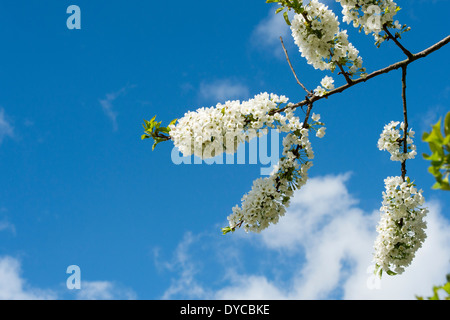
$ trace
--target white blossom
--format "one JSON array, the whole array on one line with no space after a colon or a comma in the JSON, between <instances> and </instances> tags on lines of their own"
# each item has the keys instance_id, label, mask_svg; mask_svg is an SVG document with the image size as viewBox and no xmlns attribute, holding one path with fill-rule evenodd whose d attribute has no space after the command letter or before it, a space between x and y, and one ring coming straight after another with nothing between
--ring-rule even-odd
<instances>
[{"instance_id":1,"label":"white blossom","mask_svg":"<svg viewBox=\"0 0 450 320\"><path fill-rule=\"evenodd\" d=\"M426 227L425 217L428 212L427 208L420 208L425 202L422 189L418 191L407 177L404 182L402 177L390 177L385 180L385 192L383 192L383 201L381 209L381 219L377 227L378 236L375 242L374 249L374 261L376 265L376 271L381 275L383 271L389 274L400 274L404 272L405 268L409 266L414 258L417 251L422 245L426 237L425 231Z\"/></svg>"},{"instance_id":2,"label":"white blossom","mask_svg":"<svg viewBox=\"0 0 450 320\"><path fill-rule=\"evenodd\" d=\"M384 39L380 34L383 30L383 26L385 25L392 28L399 29L403 28L398 21L394 21L394 18L397 13L399 8L395 2L391 0L337 0L335 1L340 2L342 7L343 21L353 25L353 26L362 30L367 34L373 34L377 42L380 43L384 41Z\"/></svg>"},{"instance_id":3,"label":"white blossom","mask_svg":"<svg viewBox=\"0 0 450 320\"><path fill-rule=\"evenodd\" d=\"M319 128L319 129L316 134L317 137L322 138L325 136L325 132L326 128L323 127Z\"/></svg>"},{"instance_id":4,"label":"white blossom","mask_svg":"<svg viewBox=\"0 0 450 320\"><path fill-rule=\"evenodd\" d=\"M279 96L274 94L262 93L245 102L235 101L228 101L223 104L218 103L215 107L205 108L201 108L195 111L186 113L182 118L177 121L176 125L169 126L170 132L170 136L174 144L184 156L189 156L193 154L203 159L211 158L223 152L230 153L235 153L240 143L247 141L266 133L267 127L272 128L277 123L281 123L280 130L287 132L294 127L299 125L298 118L294 117L292 112L288 110L283 114L277 113L270 115L270 111L277 109L280 104L286 104L289 100L284 96Z\"/></svg>"},{"instance_id":5,"label":"white blossom","mask_svg":"<svg viewBox=\"0 0 450 320\"><path fill-rule=\"evenodd\" d=\"M314 94L317 96L321 97L326 95L327 94L327 90L324 88L320 86L319 86L315 89L314 90Z\"/></svg>"},{"instance_id":6,"label":"white blossom","mask_svg":"<svg viewBox=\"0 0 450 320\"><path fill-rule=\"evenodd\" d=\"M308 178L308 171L312 166L311 160L314 159L314 155L309 138L309 130L304 128L301 125L296 127L295 133L291 132L283 139L283 156L275 167L271 175L265 178L260 178L254 181L252 188L249 193L242 198L241 206L235 206L232 213L228 218L230 228L234 230L238 226L242 226L246 232L259 232L266 228L271 224L276 224L285 213L294 190L301 188L306 182ZM310 127L321 125L318 121L321 116L313 114L312 118L314 122ZM324 133L322 126L318 131Z\"/></svg>"},{"instance_id":7,"label":"white blossom","mask_svg":"<svg viewBox=\"0 0 450 320\"><path fill-rule=\"evenodd\" d=\"M333 90L335 88L334 85L334 80L333 78L329 76L325 76L321 81L321 86L326 89L329 90Z\"/></svg>"},{"instance_id":8,"label":"white blossom","mask_svg":"<svg viewBox=\"0 0 450 320\"><path fill-rule=\"evenodd\" d=\"M316 122L320 121L320 114L317 114L313 113L313 115L311 117L312 120Z\"/></svg>"},{"instance_id":9,"label":"white blossom","mask_svg":"<svg viewBox=\"0 0 450 320\"><path fill-rule=\"evenodd\" d=\"M391 160L403 162L409 159L414 159L417 154L417 147L413 144L413 140L415 133L412 129L407 133L406 137L407 149L410 152L404 153L403 149L404 143L402 140L404 135L403 132L405 126L403 122L401 123L397 121L393 121L386 125L378 141L378 146L379 150L384 151L382 150L388 151L391 155Z\"/></svg>"},{"instance_id":10,"label":"white blossom","mask_svg":"<svg viewBox=\"0 0 450 320\"><path fill-rule=\"evenodd\" d=\"M321 86L319 86L315 89L314 90L314 94L317 96L321 97L326 95L327 93L335 88L334 84L334 80L332 77L326 76L321 80Z\"/></svg>"},{"instance_id":11,"label":"white blossom","mask_svg":"<svg viewBox=\"0 0 450 320\"><path fill-rule=\"evenodd\" d=\"M314 66L314 68L322 70L334 70L338 64L353 66L353 70L350 70L350 75L359 71L364 72L362 65L363 59L359 56L359 52L348 40L347 31L341 31L339 27L339 22L335 14L328 7L316 0L312 0L305 6L302 14L296 14L291 23L291 29L293 38L301 53L302 57L305 57L308 63Z\"/></svg>"}]
</instances>

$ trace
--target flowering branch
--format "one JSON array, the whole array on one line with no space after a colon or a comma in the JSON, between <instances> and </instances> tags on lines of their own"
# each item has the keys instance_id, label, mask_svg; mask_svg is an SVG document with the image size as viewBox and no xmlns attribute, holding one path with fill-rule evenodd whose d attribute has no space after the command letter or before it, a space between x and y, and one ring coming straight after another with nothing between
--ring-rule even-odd
<instances>
[{"instance_id":1,"label":"flowering branch","mask_svg":"<svg viewBox=\"0 0 450 320\"><path fill-rule=\"evenodd\" d=\"M160 142L171 140L184 156L194 155L204 159L209 159L223 153L231 154L236 152L239 144L264 135L271 129L288 134L283 138L283 155L269 176L255 180L251 190L242 198L241 205L234 207L228 219L229 226L221 230L226 234L242 227L245 231L260 232L270 225L278 222L280 217L284 215L294 192L306 183L314 155L309 137L310 132L315 131L318 138L325 136L325 128L318 115L311 113L315 102L346 90L363 82L398 69L402 69L402 97L404 122L393 121L385 126L378 142L378 148L390 152L392 161L401 161L401 176L385 178L385 190L381 210L381 220L377 228L379 235L376 241L374 258L377 273L400 274L411 262L426 237L424 219L428 211L421 207L424 203L423 191L416 189L414 184L407 175L406 161L417 156L416 147L413 143L414 131L409 129L406 92L407 67L412 63L440 49L450 42L450 35L417 54L413 54L398 41L402 33L411 30L405 25L401 25L393 18L400 9L393 0L335 0L343 6L344 22L351 23L367 34L373 33L378 48L384 40L392 40L408 58L367 74L358 50L349 42L347 31L341 29L337 15L319 0L311 0L307 5L299 0L267 0L268 3L277 3L281 5L275 13L286 11L283 15L286 22L291 28L293 38L302 56L316 69L334 71L339 68L347 83L335 89L333 77L325 76L318 87L312 91L308 90L299 79L293 67L282 38L280 40L288 63L297 83L307 94L305 100L292 104L287 97L274 94L262 93L247 101L230 101L208 108L200 108L193 112L188 112L181 119L172 121L166 128L154 119L144 122L145 133L141 139L153 138L154 142L153 148ZM294 114L295 108L307 106L305 118L302 122ZM295 12L291 23L288 13L291 9ZM441 139L447 145L450 137ZM428 135L428 140L433 143L433 135ZM397 29L394 35L389 29Z\"/></svg>"},{"instance_id":2,"label":"flowering branch","mask_svg":"<svg viewBox=\"0 0 450 320\"><path fill-rule=\"evenodd\" d=\"M432 53L440 49L446 45L450 42L450 35L440 41L436 43L428 48L416 54L413 54L412 57L402 61L400 61L389 66L378 70L371 73L364 77L354 80L350 84L348 83L327 93L327 96L319 96L315 95L310 99L306 99L302 101L297 103L278 110L278 112L284 112L288 108L295 109L299 107L307 105L310 101L315 102L335 94L341 93L354 86L367 81L383 74L386 74L394 70L397 70L414 62L418 60L426 57Z\"/></svg>"}]
</instances>

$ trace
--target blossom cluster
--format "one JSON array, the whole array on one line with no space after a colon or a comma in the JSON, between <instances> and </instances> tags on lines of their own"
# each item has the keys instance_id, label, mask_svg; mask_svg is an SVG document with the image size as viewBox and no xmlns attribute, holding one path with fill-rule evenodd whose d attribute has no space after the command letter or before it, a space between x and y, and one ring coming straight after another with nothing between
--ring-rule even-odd
<instances>
[{"instance_id":1,"label":"blossom cluster","mask_svg":"<svg viewBox=\"0 0 450 320\"><path fill-rule=\"evenodd\" d=\"M405 124L397 121L393 121L386 125L378 141L378 146L379 150L384 151L382 150L388 151L391 155L391 160L403 162L409 159L414 159L417 154L416 147L413 143L413 140L415 132L411 129L409 131L406 135L407 150L410 152L404 153L403 147L405 142L404 141L403 135L400 130L404 133Z\"/></svg>"},{"instance_id":2,"label":"blossom cluster","mask_svg":"<svg viewBox=\"0 0 450 320\"><path fill-rule=\"evenodd\" d=\"M390 177L384 180L386 189L383 193L383 201L381 209L382 216L377 228L379 234L375 242L374 248L375 248L374 260L376 264L376 270L380 275L384 271L390 275L403 273L406 267L409 266L417 251L422 245L427 236L425 232L426 226L425 217L428 212L427 208L420 208L424 203L424 198L422 194L423 190L418 191L407 178L405 182L402 177Z\"/></svg>"},{"instance_id":3,"label":"blossom cluster","mask_svg":"<svg viewBox=\"0 0 450 320\"><path fill-rule=\"evenodd\" d=\"M321 97L326 95L328 91L330 91L334 89L335 88L334 84L334 80L332 77L326 76L321 80L321 86L319 86L315 89L314 90L314 94Z\"/></svg>"},{"instance_id":4,"label":"blossom cluster","mask_svg":"<svg viewBox=\"0 0 450 320\"><path fill-rule=\"evenodd\" d=\"M321 70L330 70L334 71L338 63L343 66L347 65L350 69L348 74L352 75L358 72L366 72L362 67L363 60L359 55L359 51L349 42L347 32L340 30L338 18L328 7L316 0L312 0L309 4L305 6L301 14L297 13L294 17L291 23L291 27L292 35L296 44L299 48L302 56L306 58L308 63Z\"/></svg>"},{"instance_id":5,"label":"blossom cluster","mask_svg":"<svg viewBox=\"0 0 450 320\"><path fill-rule=\"evenodd\" d=\"M297 118L293 117L293 112L288 108L284 114L270 111L277 110L280 105L288 103L288 98L274 94L262 93L247 101L228 101L223 104L219 103L215 107L201 108L195 111L187 112L176 124L169 126L171 138L174 144L185 157L193 154L203 159L211 158L221 153L235 153L240 143L248 141L257 136L261 136L267 132L268 128L272 128L278 125L283 132L295 130L300 124Z\"/></svg>"},{"instance_id":6,"label":"blossom cluster","mask_svg":"<svg viewBox=\"0 0 450 320\"><path fill-rule=\"evenodd\" d=\"M311 160L314 159L314 155L309 138L309 133L313 128L317 131L316 136L323 137L325 133L325 129L320 121L320 115L312 115L313 122L307 130L303 125L297 125L294 131L286 135L283 141L283 156L275 167L271 175L265 178L260 178L254 181L252 188L249 193L242 198L241 206L235 206L232 213L228 218L230 229L233 230L238 226L242 226L246 232L259 232L265 229L271 224L276 224L285 213L294 190L302 187L306 182L308 178L308 171L312 166Z\"/></svg>"},{"instance_id":7,"label":"blossom cluster","mask_svg":"<svg viewBox=\"0 0 450 320\"><path fill-rule=\"evenodd\" d=\"M385 26L401 30L403 28L398 21L394 21L394 18L397 13L399 8L395 2L391 0L335 0L341 3L342 7L343 21L349 24L351 23L357 28L363 29L366 34L374 33L373 34L378 44L382 42L386 39L379 34L383 31L383 26Z\"/></svg>"}]
</instances>

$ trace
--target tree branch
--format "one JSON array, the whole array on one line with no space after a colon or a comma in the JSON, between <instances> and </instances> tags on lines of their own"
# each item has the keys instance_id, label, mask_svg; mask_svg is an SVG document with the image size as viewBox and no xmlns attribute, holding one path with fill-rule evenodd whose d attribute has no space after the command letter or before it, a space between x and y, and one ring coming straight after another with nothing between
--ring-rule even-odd
<instances>
[{"instance_id":1,"label":"tree branch","mask_svg":"<svg viewBox=\"0 0 450 320\"><path fill-rule=\"evenodd\" d=\"M344 76L347 83L348 84L352 84L353 81L345 71L343 68L343 66L339 63L338 62L336 63L339 68L341 72L340 73Z\"/></svg>"},{"instance_id":2,"label":"tree branch","mask_svg":"<svg viewBox=\"0 0 450 320\"><path fill-rule=\"evenodd\" d=\"M293 110L299 107L305 106L311 102L315 102L323 99L335 94L343 92L348 89L356 85L367 81L380 75L389 73L390 72L401 68L407 66L415 61L426 57L432 53L440 49L446 45L450 42L450 35L437 43L426 49L416 54L412 54L412 57L402 61L400 61L382 69L375 71L363 78L360 78L344 85L329 92L323 96L317 96L315 95L310 98L304 100L295 104L287 106L281 109L279 109L275 112L283 112L288 109L292 109Z\"/></svg>"},{"instance_id":3,"label":"tree branch","mask_svg":"<svg viewBox=\"0 0 450 320\"><path fill-rule=\"evenodd\" d=\"M396 45L400 48L407 57L411 59L413 56L413 54L402 45L397 39L397 37L393 36L386 26L385 24L383 27L383 29L386 33L387 34L389 39L393 40Z\"/></svg>"},{"instance_id":4,"label":"tree branch","mask_svg":"<svg viewBox=\"0 0 450 320\"><path fill-rule=\"evenodd\" d=\"M288 53L285 47L282 37L280 35L280 39L286 58L288 63L295 78L298 84L305 90L309 97L310 96L313 94L309 91L308 91L306 87L300 82L294 69L289 58Z\"/></svg>"},{"instance_id":5,"label":"tree branch","mask_svg":"<svg viewBox=\"0 0 450 320\"><path fill-rule=\"evenodd\" d=\"M404 121L404 125L403 150L404 154L408 154L407 143L407 133L409 125L408 123L407 104L406 93L406 89L407 65L406 65L402 67L402 93L403 107ZM407 174L406 165L406 161L407 160L403 161L401 166L402 176L403 181L406 181L406 172Z\"/></svg>"}]
</instances>

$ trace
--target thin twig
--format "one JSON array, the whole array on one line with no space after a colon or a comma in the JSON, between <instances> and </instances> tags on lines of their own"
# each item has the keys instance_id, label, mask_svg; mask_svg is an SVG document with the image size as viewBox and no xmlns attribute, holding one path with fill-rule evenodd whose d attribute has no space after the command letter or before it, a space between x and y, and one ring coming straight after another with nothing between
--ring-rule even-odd
<instances>
[{"instance_id":1,"label":"thin twig","mask_svg":"<svg viewBox=\"0 0 450 320\"><path fill-rule=\"evenodd\" d=\"M385 26L384 24L383 29L386 33L387 34L389 39L393 40L396 45L402 50L407 57L411 59L413 56L413 54L402 45L397 39L397 37L393 36L389 30L388 29L386 25Z\"/></svg>"},{"instance_id":2,"label":"thin twig","mask_svg":"<svg viewBox=\"0 0 450 320\"><path fill-rule=\"evenodd\" d=\"M352 84L353 81L352 80L349 76L347 72L344 71L346 70L344 70L342 65L341 64L337 62L336 64L337 64L341 72L340 73L345 77L347 84Z\"/></svg>"},{"instance_id":3,"label":"thin twig","mask_svg":"<svg viewBox=\"0 0 450 320\"><path fill-rule=\"evenodd\" d=\"M280 35L280 40L286 57L287 61L294 76L298 84L305 90L308 95L309 96L313 94L309 91L307 89L299 80L295 71L292 65L287 51L284 44L282 37Z\"/></svg>"},{"instance_id":4,"label":"thin twig","mask_svg":"<svg viewBox=\"0 0 450 320\"><path fill-rule=\"evenodd\" d=\"M309 126L308 123L311 112L313 108L313 103L311 102L307 104L309 105L308 106L305 117L302 127L302 128L307 129L308 129ZM296 152L298 155L299 151L303 148L299 143L296 148L295 154Z\"/></svg>"},{"instance_id":5,"label":"thin twig","mask_svg":"<svg viewBox=\"0 0 450 320\"><path fill-rule=\"evenodd\" d=\"M308 127L308 123L311 111L312 111L313 106L313 102L310 101L308 104L308 106L305 117L304 122L302 127L305 129L309 128Z\"/></svg>"}]
</instances>

